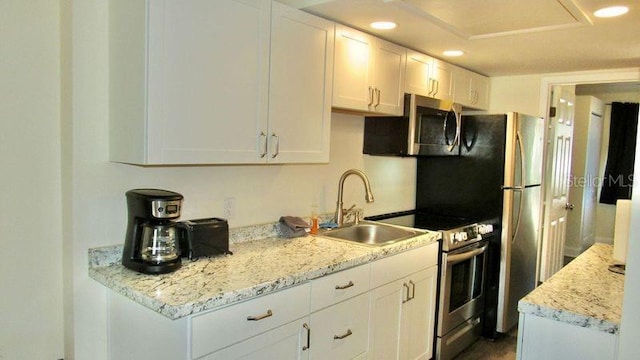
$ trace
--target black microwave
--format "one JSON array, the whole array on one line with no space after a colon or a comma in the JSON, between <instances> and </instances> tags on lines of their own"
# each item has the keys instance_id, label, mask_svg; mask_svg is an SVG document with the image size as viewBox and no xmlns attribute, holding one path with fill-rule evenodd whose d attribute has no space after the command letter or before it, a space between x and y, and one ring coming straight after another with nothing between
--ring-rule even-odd
<instances>
[{"instance_id":1,"label":"black microwave","mask_svg":"<svg viewBox=\"0 0 640 360\"><path fill-rule=\"evenodd\" d=\"M403 116L369 116L365 118L363 153L371 155L400 156L443 156L460 155L461 129L461 106L453 102L431 98L413 94L405 94Z\"/></svg>"}]
</instances>

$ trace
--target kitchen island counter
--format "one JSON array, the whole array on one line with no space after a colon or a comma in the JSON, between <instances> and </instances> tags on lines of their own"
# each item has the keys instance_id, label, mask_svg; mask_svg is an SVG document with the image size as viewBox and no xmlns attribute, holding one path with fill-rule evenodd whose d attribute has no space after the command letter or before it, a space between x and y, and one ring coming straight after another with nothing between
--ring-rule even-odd
<instances>
[{"instance_id":1,"label":"kitchen island counter","mask_svg":"<svg viewBox=\"0 0 640 360\"><path fill-rule=\"evenodd\" d=\"M440 232L426 232L420 236L382 247L371 247L314 236L301 237L292 239L272 238L231 243L229 248L234 254L205 258L195 261L184 260L181 268L173 273L161 275L146 275L129 270L120 264L122 246L91 249L89 255L89 276L112 290L125 296L172 320L214 309L286 288L335 272L373 261L388 256L433 243L440 239Z\"/></svg>"},{"instance_id":2,"label":"kitchen island counter","mask_svg":"<svg viewBox=\"0 0 640 360\"><path fill-rule=\"evenodd\" d=\"M613 262L612 257L613 246L604 244L595 244L568 264L548 280L525 297L519 301L518 309L521 314L527 314L613 334L618 334L622 309L624 281L624 276L613 272L608 269Z\"/></svg>"}]
</instances>

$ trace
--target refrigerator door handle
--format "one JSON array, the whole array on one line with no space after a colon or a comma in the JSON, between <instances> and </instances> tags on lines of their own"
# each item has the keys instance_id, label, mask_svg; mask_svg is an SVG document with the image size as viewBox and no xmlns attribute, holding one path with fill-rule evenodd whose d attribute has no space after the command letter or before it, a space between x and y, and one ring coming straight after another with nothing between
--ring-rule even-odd
<instances>
[{"instance_id":1,"label":"refrigerator door handle","mask_svg":"<svg viewBox=\"0 0 640 360\"><path fill-rule=\"evenodd\" d=\"M516 131L516 143L518 144L518 148L520 153L520 184L517 185L518 188L523 189L524 189L527 183L525 178L526 176L526 166L525 168L526 163L524 145L522 141L522 137L520 131Z\"/></svg>"},{"instance_id":2,"label":"refrigerator door handle","mask_svg":"<svg viewBox=\"0 0 640 360\"><path fill-rule=\"evenodd\" d=\"M520 180L520 184L515 187L514 191L521 192L520 201L518 209L518 214L516 222L512 236L511 242L514 243L521 223L521 219L523 210L523 206L524 202L522 198L524 195L525 183L526 185L525 176L525 166L526 162L524 148L520 131L516 131L516 143L518 144L518 148L520 152L520 174L521 172Z\"/></svg>"},{"instance_id":3,"label":"refrigerator door handle","mask_svg":"<svg viewBox=\"0 0 640 360\"><path fill-rule=\"evenodd\" d=\"M515 227L511 236L512 237L511 242L514 243L516 239L516 236L518 232L521 222L522 215L524 202L523 199L524 193L524 189L513 189L514 193L516 192L520 192L520 197L518 209L518 213Z\"/></svg>"}]
</instances>

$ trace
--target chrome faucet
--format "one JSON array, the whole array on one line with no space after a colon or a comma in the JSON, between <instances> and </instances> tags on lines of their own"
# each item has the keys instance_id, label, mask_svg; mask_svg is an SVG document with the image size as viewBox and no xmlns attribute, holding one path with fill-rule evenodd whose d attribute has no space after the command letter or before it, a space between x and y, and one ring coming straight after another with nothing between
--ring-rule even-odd
<instances>
[{"instance_id":1,"label":"chrome faucet","mask_svg":"<svg viewBox=\"0 0 640 360\"><path fill-rule=\"evenodd\" d=\"M340 178L339 183L337 205L335 215L335 221L338 226L342 226L344 220L343 197L343 192L344 182L346 178L350 175L356 175L360 177L363 181L365 188L366 193L365 198L366 202L369 203L374 202L374 197L371 191L370 183L365 173L359 170L355 169L351 169L344 172Z\"/></svg>"}]
</instances>

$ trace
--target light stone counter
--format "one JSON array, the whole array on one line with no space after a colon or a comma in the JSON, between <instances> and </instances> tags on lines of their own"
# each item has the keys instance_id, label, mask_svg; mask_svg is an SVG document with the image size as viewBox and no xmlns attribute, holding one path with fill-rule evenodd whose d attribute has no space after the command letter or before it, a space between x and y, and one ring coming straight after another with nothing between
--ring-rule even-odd
<instances>
[{"instance_id":1,"label":"light stone counter","mask_svg":"<svg viewBox=\"0 0 640 360\"><path fill-rule=\"evenodd\" d=\"M595 244L567 265L548 280L518 302L518 309L520 313L533 315L578 326L601 331L612 334L618 334L621 316L624 281L624 276L607 270L612 263L612 246L604 244Z\"/></svg>"},{"instance_id":2,"label":"light stone counter","mask_svg":"<svg viewBox=\"0 0 640 360\"><path fill-rule=\"evenodd\" d=\"M273 237L261 240L247 241L234 240L232 230L230 249L234 254L200 259L192 262L183 258L183 266L173 273L161 275L146 275L129 270L120 264L122 245L89 250L89 276L109 288L171 319L176 319L282 289L341 270L370 262L377 259L436 242L440 237L440 233L429 232L414 238L382 247L371 247L313 236L289 239Z\"/></svg>"}]
</instances>

